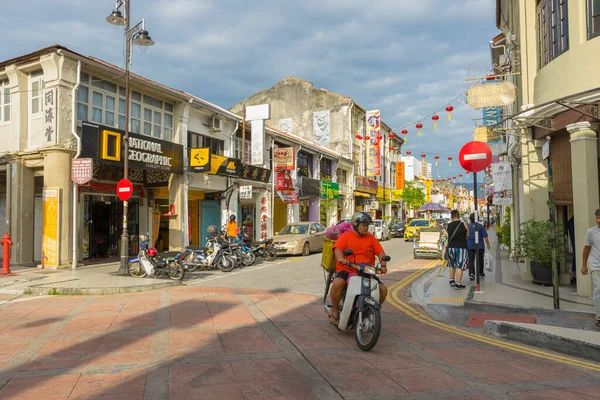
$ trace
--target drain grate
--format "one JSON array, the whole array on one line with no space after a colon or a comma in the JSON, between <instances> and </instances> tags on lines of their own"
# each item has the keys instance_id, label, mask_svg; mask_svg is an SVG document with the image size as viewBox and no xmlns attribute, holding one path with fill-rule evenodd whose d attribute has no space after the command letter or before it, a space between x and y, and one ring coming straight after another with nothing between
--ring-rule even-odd
<instances>
[{"instance_id":1,"label":"drain grate","mask_svg":"<svg viewBox=\"0 0 600 400\"><path fill-rule=\"evenodd\" d=\"M537 324L537 317L535 316L520 315L500 314L470 314L469 318L466 324L467 327L483 328L485 320L496 320L510 322Z\"/></svg>"}]
</instances>

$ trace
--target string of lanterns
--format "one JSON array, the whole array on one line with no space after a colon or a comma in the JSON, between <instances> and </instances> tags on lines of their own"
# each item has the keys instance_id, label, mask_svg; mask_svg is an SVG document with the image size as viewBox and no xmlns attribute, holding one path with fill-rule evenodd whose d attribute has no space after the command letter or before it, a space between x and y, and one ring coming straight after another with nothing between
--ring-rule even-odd
<instances>
[{"instance_id":1,"label":"string of lanterns","mask_svg":"<svg viewBox=\"0 0 600 400\"><path fill-rule=\"evenodd\" d=\"M446 105L441 107L425 117L406 125L399 129L395 129L392 131L400 132L404 137L404 142L407 143L407 136L409 132L409 127L414 126L417 131L417 137L420 138L421 136L421 131L424 127L423 123L428 117L433 121L433 129L437 131L437 124L440 119L438 113L445 109L447 116L449 122L453 119L451 114L454 110L454 108L451 104L455 103L464 96L466 96L466 92L461 92L461 93L448 102Z\"/></svg>"}]
</instances>

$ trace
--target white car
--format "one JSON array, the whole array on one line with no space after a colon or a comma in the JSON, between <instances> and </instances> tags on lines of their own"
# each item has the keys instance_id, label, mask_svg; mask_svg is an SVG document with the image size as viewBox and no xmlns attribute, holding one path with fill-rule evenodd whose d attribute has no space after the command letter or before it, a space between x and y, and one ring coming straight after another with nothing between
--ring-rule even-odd
<instances>
[{"instance_id":1,"label":"white car","mask_svg":"<svg viewBox=\"0 0 600 400\"><path fill-rule=\"evenodd\" d=\"M379 241L388 240L390 239L390 234L389 227L386 221L379 219L373 220L373 225L369 225L369 230Z\"/></svg>"}]
</instances>

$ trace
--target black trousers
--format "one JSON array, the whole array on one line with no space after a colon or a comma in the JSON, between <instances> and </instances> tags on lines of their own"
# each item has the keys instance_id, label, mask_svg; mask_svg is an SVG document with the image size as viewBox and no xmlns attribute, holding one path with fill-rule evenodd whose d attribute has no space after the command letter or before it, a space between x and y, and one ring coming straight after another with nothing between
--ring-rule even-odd
<instances>
[{"instance_id":1,"label":"black trousers","mask_svg":"<svg viewBox=\"0 0 600 400\"><path fill-rule=\"evenodd\" d=\"M469 275L475 275L475 266L476 250L474 249L469 249L468 252L468 261ZM485 249L483 248L479 250L479 258L478 263L479 271L479 275L482 275L484 272L484 255Z\"/></svg>"}]
</instances>

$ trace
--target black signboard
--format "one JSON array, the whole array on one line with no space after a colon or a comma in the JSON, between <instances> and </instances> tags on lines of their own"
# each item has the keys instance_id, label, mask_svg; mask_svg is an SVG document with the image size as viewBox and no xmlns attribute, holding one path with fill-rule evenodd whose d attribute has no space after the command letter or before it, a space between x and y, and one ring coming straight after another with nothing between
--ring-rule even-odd
<instances>
[{"instance_id":1,"label":"black signboard","mask_svg":"<svg viewBox=\"0 0 600 400\"><path fill-rule=\"evenodd\" d=\"M271 170L255 166L249 165L243 165L239 178L252 181L267 183L270 182L271 174Z\"/></svg>"},{"instance_id":2,"label":"black signboard","mask_svg":"<svg viewBox=\"0 0 600 400\"><path fill-rule=\"evenodd\" d=\"M178 144L139 134L129 133L129 150L128 158L130 167L150 170L154 170L179 174L183 173L183 146ZM123 165L124 157L124 132L115 128L83 122L82 127L82 157L90 157L100 164L115 165Z\"/></svg>"},{"instance_id":3,"label":"black signboard","mask_svg":"<svg viewBox=\"0 0 600 400\"><path fill-rule=\"evenodd\" d=\"M313 179L302 176L300 178L300 196L307 197L321 197L321 184L320 180Z\"/></svg>"}]
</instances>

